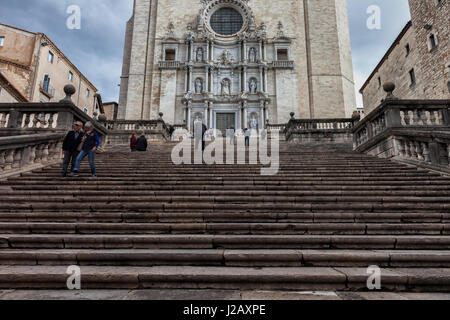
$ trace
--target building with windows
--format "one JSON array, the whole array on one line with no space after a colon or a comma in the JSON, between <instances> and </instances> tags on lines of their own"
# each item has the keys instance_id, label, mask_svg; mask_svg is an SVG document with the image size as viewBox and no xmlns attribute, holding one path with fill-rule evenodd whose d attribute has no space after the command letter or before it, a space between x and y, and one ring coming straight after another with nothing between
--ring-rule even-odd
<instances>
[{"instance_id":1,"label":"building with windows","mask_svg":"<svg viewBox=\"0 0 450 320\"><path fill-rule=\"evenodd\" d=\"M409 0L411 15L411 20L404 28L360 90L363 97L365 112L367 114L378 106L385 95L381 84L387 81L392 81L396 84L395 96L404 99L450 99L450 24L448 20L450 9L450 0Z\"/></svg>"},{"instance_id":2,"label":"building with windows","mask_svg":"<svg viewBox=\"0 0 450 320\"><path fill-rule=\"evenodd\" d=\"M73 101L78 107L91 116L95 113L99 114L101 109L96 94L98 90L45 34L32 32L0 23L0 71L19 92L31 102L53 102L61 100L65 95L63 89L66 84L71 84L75 86L77 91Z\"/></svg>"},{"instance_id":3,"label":"building with windows","mask_svg":"<svg viewBox=\"0 0 450 320\"><path fill-rule=\"evenodd\" d=\"M267 123L284 123L289 120L291 111L295 113L297 118L323 118L350 117L355 108L355 98L346 1L324 0L277 0L190 0L136 0L133 15L127 25L119 108L119 118L128 120L157 119L160 112L164 113L164 121L173 124L190 124L191 129L194 121L201 120L209 127L223 130L232 126L236 128L262 128Z\"/></svg>"}]
</instances>

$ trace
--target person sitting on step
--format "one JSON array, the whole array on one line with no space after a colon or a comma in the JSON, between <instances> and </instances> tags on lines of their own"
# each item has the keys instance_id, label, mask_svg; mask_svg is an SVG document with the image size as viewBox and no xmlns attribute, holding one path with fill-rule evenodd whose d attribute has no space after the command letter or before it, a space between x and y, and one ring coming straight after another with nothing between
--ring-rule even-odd
<instances>
[{"instance_id":1,"label":"person sitting on step","mask_svg":"<svg viewBox=\"0 0 450 320\"><path fill-rule=\"evenodd\" d=\"M146 152L147 150L148 145L146 137L144 132L142 132L141 136L137 139L136 150L140 152Z\"/></svg>"}]
</instances>

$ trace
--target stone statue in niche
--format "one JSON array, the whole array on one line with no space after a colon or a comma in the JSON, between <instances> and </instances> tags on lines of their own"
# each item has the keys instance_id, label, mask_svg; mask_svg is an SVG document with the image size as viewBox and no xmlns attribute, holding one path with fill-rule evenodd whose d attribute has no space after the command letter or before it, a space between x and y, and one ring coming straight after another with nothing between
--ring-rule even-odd
<instances>
[{"instance_id":1,"label":"stone statue in niche","mask_svg":"<svg viewBox=\"0 0 450 320\"><path fill-rule=\"evenodd\" d=\"M258 129L258 125L257 114L252 112L251 117L249 121L249 128L252 130L256 130Z\"/></svg>"},{"instance_id":2,"label":"stone statue in niche","mask_svg":"<svg viewBox=\"0 0 450 320\"><path fill-rule=\"evenodd\" d=\"M203 80L199 78L197 78L195 82L195 92L196 94L200 94L203 93Z\"/></svg>"},{"instance_id":3,"label":"stone statue in niche","mask_svg":"<svg viewBox=\"0 0 450 320\"><path fill-rule=\"evenodd\" d=\"M221 55L221 59L222 64L228 64L233 63L234 59L230 52L227 50L225 50Z\"/></svg>"},{"instance_id":4,"label":"stone statue in niche","mask_svg":"<svg viewBox=\"0 0 450 320\"><path fill-rule=\"evenodd\" d=\"M226 78L221 81L221 94L224 95L231 95L231 83L229 79Z\"/></svg>"},{"instance_id":5,"label":"stone statue in niche","mask_svg":"<svg viewBox=\"0 0 450 320\"><path fill-rule=\"evenodd\" d=\"M257 82L255 78L252 78L249 83L249 89L250 93L255 94L257 93Z\"/></svg>"},{"instance_id":6,"label":"stone statue in niche","mask_svg":"<svg viewBox=\"0 0 450 320\"><path fill-rule=\"evenodd\" d=\"M255 18L253 13L252 12L249 20L249 25L250 27L254 27L255 25Z\"/></svg>"},{"instance_id":7,"label":"stone statue in niche","mask_svg":"<svg viewBox=\"0 0 450 320\"><path fill-rule=\"evenodd\" d=\"M197 24L198 28L203 27L203 19L202 10L200 10L198 15L197 16Z\"/></svg>"},{"instance_id":8,"label":"stone statue in niche","mask_svg":"<svg viewBox=\"0 0 450 320\"><path fill-rule=\"evenodd\" d=\"M253 63L255 63L257 59L256 56L256 49L253 47L252 46L249 50L249 61Z\"/></svg>"},{"instance_id":9,"label":"stone statue in niche","mask_svg":"<svg viewBox=\"0 0 450 320\"><path fill-rule=\"evenodd\" d=\"M203 49L202 47L198 47L196 51L196 61L198 62L202 62L203 60L204 54Z\"/></svg>"}]
</instances>

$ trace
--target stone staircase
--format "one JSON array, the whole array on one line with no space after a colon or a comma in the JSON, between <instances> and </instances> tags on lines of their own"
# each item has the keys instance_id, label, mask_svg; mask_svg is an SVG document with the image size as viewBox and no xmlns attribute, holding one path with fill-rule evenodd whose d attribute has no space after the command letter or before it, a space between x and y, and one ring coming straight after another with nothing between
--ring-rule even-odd
<instances>
[{"instance_id":1,"label":"stone staircase","mask_svg":"<svg viewBox=\"0 0 450 320\"><path fill-rule=\"evenodd\" d=\"M280 142L280 173L274 176L260 176L260 165L173 165L170 156L173 144L153 145L147 153L131 153L125 149L115 148L97 156L98 179L90 178L87 163L83 164L79 178L61 178L58 165L0 181L0 289L65 289L69 265L80 265L82 289L133 289L154 288L310 290L367 290L367 267L374 265L381 267L381 289L400 291L450 291L450 178L423 170L349 151L343 147L290 145Z\"/></svg>"}]
</instances>

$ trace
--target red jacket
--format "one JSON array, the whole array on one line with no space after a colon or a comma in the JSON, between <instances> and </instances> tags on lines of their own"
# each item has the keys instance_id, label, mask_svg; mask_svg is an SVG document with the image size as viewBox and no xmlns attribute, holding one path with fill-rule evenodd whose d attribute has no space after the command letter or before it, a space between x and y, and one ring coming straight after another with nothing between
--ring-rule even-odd
<instances>
[{"instance_id":1,"label":"red jacket","mask_svg":"<svg viewBox=\"0 0 450 320\"><path fill-rule=\"evenodd\" d=\"M132 136L130 140L130 148L132 149L136 149L137 145L137 140L135 136Z\"/></svg>"}]
</instances>

